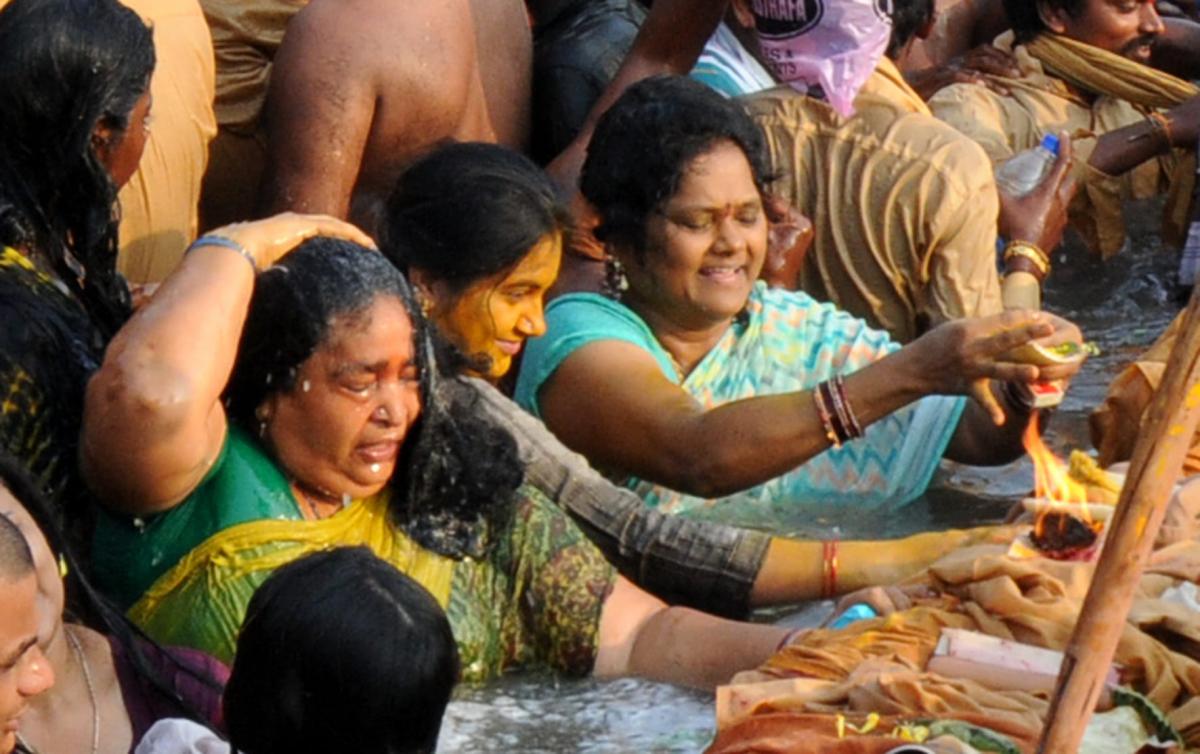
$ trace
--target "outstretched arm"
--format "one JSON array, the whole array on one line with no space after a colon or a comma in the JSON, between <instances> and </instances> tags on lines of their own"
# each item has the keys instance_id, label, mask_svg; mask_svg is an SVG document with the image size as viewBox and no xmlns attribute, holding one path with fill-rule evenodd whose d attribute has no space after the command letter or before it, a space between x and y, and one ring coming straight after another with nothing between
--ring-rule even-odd
<instances>
[{"instance_id":1,"label":"outstretched arm","mask_svg":"<svg viewBox=\"0 0 1200 754\"><path fill-rule=\"evenodd\" d=\"M164 511L179 503L197 486L217 457L226 434L226 417L219 399L232 370L255 279L255 269L264 269L303 240L319 235L336 235L367 246L373 243L358 230L334 218L286 215L250 223L239 223L215 230L192 246L181 265L114 338L87 389L80 457L88 485L113 507L134 516ZM244 249L249 259L231 248L204 238L221 237Z\"/></svg>"},{"instance_id":2,"label":"outstretched arm","mask_svg":"<svg viewBox=\"0 0 1200 754\"><path fill-rule=\"evenodd\" d=\"M598 633L599 646L593 671L599 677L635 676L700 688L709 689L726 682L737 672L757 667L770 657L789 633L787 629L769 625L742 623L715 617L689 608L670 607L620 577L603 606Z\"/></svg>"},{"instance_id":3,"label":"outstretched arm","mask_svg":"<svg viewBox=\"0 0 1200 754\"><path fill-rule=\"evenodd\" d=\"M1150 159L1166 153L1175 148L1194 150L1200 133L1200 94L1165 112L1164 116L1168 124L1165 128L1149 119L1105 134L1099 137L1088 161L1089 167L1111 176L1120 175Z\"/></svg>"},{"instance_id":4,"label":"outstretched arm","mask_svg":"<svg viewBox=\"0 0 1200 754\"><path fill-rule=\"evenodd\" d=\"M585 534L627 578L667 603L692 607L723 616L740 617L756 606L795 603L820 597L824 589L824 543L772 537L766 533L664 514L647 506L634 492L610 482L589 466L586 459L563 446L544 425L484 381L472 378L442 384L448 388L467 385L479 399L473 407L505 426L516 440L525 471L525 481L567 511ZM839 543L840 563L836 585L837 593L890 583L907 577L948 551L986 535L991 529L918 534L904 539L881 541L847 541Z\"/></svg>"},{"instance_id":5,"label":"outstretched arm","mask_svg":"<svg viewBox=\"0 0 1200 754\"><path fill-rule=\"evenodd\" d=\"M621 340L591 342L567 356L541 388L538 401L547 424L566 445L584 454L596 467L642 478L691 495L713 498L743 490L792 470L829 446L810 391L754 397L706 409L679 386L666 378L649 352ZM984 319L949 321L908 346L845 377L846 393L863 427L928 394L967 394L988 379L1031 381L1038 379L1038 367L1004 361L1003 354L1027 342L1055 333L1054 319L1041 313L1009 312ZM993 402L987 406L995 423L1004 423L1004 408Z\"/></svg>"}]
</instances>

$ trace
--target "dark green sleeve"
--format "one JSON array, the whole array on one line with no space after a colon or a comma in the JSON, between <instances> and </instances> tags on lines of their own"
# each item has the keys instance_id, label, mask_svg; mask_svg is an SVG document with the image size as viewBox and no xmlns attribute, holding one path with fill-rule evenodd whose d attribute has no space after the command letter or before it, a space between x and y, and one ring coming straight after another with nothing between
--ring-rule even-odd
<instances>
[{"instance_id":1,"label":"dark green sleeve","mask_svg":"<svg viewBox=\"0 0 1200 754\"><path fill-rule=\"evenodd\" d=\"M585 675L592 671L598 647L598 629L603 606L613 587L618 572L567 515L539 494L532 493L516 507L512 541L516 558L516 602L524 613L529 639L538 657L549 666L568 674Z\"/></svg>"}]
</instances>

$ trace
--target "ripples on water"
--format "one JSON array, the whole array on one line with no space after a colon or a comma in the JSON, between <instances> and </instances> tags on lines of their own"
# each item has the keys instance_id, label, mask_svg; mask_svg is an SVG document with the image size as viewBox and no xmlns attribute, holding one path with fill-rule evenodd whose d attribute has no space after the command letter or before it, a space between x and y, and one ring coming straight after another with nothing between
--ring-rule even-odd
<instances>
[{"instance_id":1,"label":"ripples on water","mask_svg":"<svg viewBox=\"0 0 1200 754\"><path fill-rule=\"evenodd\" d=\"M527 675L504 679L486 686L460 689L447 712L439 752L500 752L617 754L627 752L696 752L704 748L713 733L712 695L631 679L605 682L589 679L565 681L546 675ZM1088 448L1087 414L1103 397L1111 380L1162 332L1181 307L1172 300L1177 255L1162 252L1156 232L1161 204L1145 201L1127 212L1134 249L1102 264L1073 242L1056 256L1054 273L1046 292L1046 307L1076 322L1103 351L1086 364L1054 418L1047 434L1049 446L1064 457L1071 447ZM1000 520L1014 501L1032 489L1032 470L1027 460L1001 467L981 469L948 464L929 493L900 513L888 516L882 527L883 536L899 536L916 531L954 527ZM795 534L826 535L833 531L842 538L881 536L881 521L834 516L776 521L778 528ZM831 603L817 603L784 620L790 625L813 625L830 611Z\"/></svg>"}]
</instances>

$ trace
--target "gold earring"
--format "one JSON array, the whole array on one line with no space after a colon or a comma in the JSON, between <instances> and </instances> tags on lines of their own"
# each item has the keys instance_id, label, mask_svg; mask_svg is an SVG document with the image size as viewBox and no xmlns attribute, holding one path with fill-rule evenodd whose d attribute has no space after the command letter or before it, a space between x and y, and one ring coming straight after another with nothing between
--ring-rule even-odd
<instances>
[{"instance_id":1,"label":"gold earring","mask_svg":"<svg viewBox=\"0 0 1200 754\"><path fill-rule=\"evenodd\" d=\"M433 309L433 304L429 297L423 292L421 288L416 288L415 293L415 297L420 311L423 317L427 319L429 318Z\"/></svg>"}]
</instances>

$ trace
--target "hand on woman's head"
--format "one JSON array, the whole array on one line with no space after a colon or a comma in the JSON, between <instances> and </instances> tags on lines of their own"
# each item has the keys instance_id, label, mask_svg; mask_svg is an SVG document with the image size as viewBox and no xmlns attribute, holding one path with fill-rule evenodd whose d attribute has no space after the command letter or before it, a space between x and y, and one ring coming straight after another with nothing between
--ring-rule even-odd
<instances>
[{"instance_id":1,"label":"hand on woman's head","mask_svg":"<svg viewBox=\"0 0 1200 754\"><path fill-rule=\"evenodd\" d=\"M260 220L235 223L218 228L204 235L222 237L240 244L255 260L259 270L266 269L305 240L319 236L343 239L371 249L377 249L374 240L356 226L334 217L326 215L310 215L287 212Z\"/></svg>"}]
</instances>

